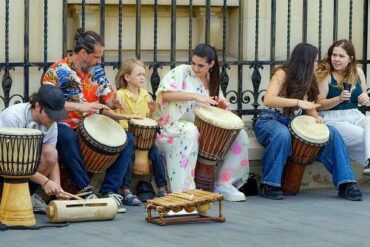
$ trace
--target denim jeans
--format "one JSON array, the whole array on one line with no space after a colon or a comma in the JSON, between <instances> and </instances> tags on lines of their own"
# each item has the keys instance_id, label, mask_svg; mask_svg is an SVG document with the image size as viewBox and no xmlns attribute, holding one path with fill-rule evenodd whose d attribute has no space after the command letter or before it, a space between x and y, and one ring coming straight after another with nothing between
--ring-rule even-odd
<instances>
[{"instance_id":1,"label":"denim jeans","mask_svg":"<svg viewBox=\"0 0 370 247\"><path fill-rule=\"evenodd\" d=\"M159 150L154 144L151 149L149 151L149 159L151 163L153 170L154 177L157 187L161 187L167 185L165 169L161 152ZM132 165L129 170L126 173L123 180L122 187L129 188L131 188L132 178ZM132 162L133 162L135 158L133 154L132 158Z\"/></svg>"},{"instance_id":2,"label":"denim jeans","mask_svg":"<svg viewBox=\"0 0 370 247\"><path fill-rule=\"evenodd\" d=\"M257 139L266 149L262 159L263 171L263 176L261 180L261 184L266 184L281 187L281 179L285 163L292 153L292 138L289 130L288 125L292 118L274 110L266 109L262 109L256 123L254 131ZM317 160L321 162L332 175L332 181L337 188L341 183L355 182L355 178L349 160L348 154L346 150L344 142L338 131L333 126L327 126L330 132L328 144L322 149L317 158Z\"/></svg>"},{"instance_id":3,"label":"denim jeans","mask_svg":"<svg viewBox=\"0 0 370 247\"><path fill-rule=\"evenodd\" d=\"M84 166L83 159L77 137L75 131L64 124L58 123L58 131L57 150L62 163L70 174L79 191L89 185L90 181L86 167ZM120 189L123 179L125 173L129 170L132 163L132 158L134 147L134 140L132 134L127 132L127 143L123 151L119 155L117 159L106 171L105 177L99 192L104 194L109 192L118 193Z\"/></svg>"}]
</instances>

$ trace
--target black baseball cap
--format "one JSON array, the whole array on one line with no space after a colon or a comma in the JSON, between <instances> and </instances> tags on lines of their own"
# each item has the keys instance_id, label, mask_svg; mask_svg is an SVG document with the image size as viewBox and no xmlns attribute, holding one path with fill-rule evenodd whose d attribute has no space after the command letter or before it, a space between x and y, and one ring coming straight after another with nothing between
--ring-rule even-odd
<instances>
[{"instance_id":1,"label":"black baseball cap","mask_svg":"<svg viewBox=\"0 0 370 247\"><path fill-rule=\"evenodd\" d=\"M64 94L61 90L61 89L55 86L51 85L45 85L41 86L37 94L38 101L40 105L41 105L48 116L52 121L57 121L68 118L67 117L67 113L65 109L65 99Z\"/></svg>"}]
</instances>

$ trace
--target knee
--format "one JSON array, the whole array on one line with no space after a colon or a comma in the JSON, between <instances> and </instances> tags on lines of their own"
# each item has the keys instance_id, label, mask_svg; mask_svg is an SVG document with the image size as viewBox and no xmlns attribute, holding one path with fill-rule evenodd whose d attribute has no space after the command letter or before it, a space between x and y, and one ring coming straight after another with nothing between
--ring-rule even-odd
<instances>
[{"instance_id":1,"label":"knee","mask_svg":"<svg viewBox=\"0 0 370 247\"><path fill-rule=\"evenodd\" d=\"M58 124L58 144L67 144L77 140L77 136L74 130L70 128L69 127L62 124Z\"/></svg>"},{"instance_id":2,"label":"knee","mask_svg":"<svg viewBox=\"0 0 370 247\"><path fill-rule=\"evenodd\" d=\"M46 162L50 164L54 164L56 163L58 159L58 155L57 151L55 147L49 144L44 144L42 150L42 157Z\"/></svg>"},{"instance_id":3,"label":"knee","mask_svg":"<svg viewBox=\"0 0 370 247\"><path fill-rule=\"evenodd\" d=\"M134 145L134 138L132 133L130 132L126 132L127 141L126 144L126 148L130 148L133 149Z\"/></svg>"},{"instance_id":4,"label":"knee","mask_svg":"<svg viewBox=\"0 0 370 247\"><path fill-rule=\"evenodd\" d=\"M281 143L283 145L290 145L292 140L291 134L288 128L280 128L272 135L272 139L275 144L277 143Z\"/></svg>"},{"instance_id":5,"label":"knee","mask_svg":"<svg viewBox=\"0 0 370 247\"><path fill-rule=\"evenodd\" d=\"M47 175L49 171L51 171L57 163L58 161L58 155L57 151L55 147L49 144L43 144L40 160L40 164L38 170L40 172L45 175Z\"/></svg>"}]
</instances>

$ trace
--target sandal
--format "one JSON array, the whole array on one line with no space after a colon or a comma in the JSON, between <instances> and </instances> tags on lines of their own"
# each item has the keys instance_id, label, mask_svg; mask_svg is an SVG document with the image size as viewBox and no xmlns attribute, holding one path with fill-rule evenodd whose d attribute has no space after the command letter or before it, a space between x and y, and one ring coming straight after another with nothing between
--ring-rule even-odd
<instances>
[{"instance_id":1,"label":"sandal","mask_svg":"<svg viewBox=\"0 0 370 247\"><path fill-rule=\"evenodd\" d=\"M125 205L130 206L138 206L142 204L142 202L137 196L132 194L132 192L125 192L123 195L122 203Z\"/></svg>"}]
</instances>

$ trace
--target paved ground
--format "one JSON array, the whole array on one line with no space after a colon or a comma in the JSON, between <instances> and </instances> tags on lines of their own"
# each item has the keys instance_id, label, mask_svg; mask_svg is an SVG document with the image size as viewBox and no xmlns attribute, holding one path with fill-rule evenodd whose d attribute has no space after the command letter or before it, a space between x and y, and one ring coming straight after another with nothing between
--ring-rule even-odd
<instances>
[{"instance_id":1,"label":"paved ground","mask_svg":"<svg viewBox=\"0 0 370 247\"><path fill-rule=\"evenodd\" d=\"M159 226L145 222L145 206L135 207L129 207L127 213L118 215L113 221L73 223L63 228L46 228L39 230L11 230L0 232L0 247L10 246L15 247L35 246L39 247L48 246L90 246L108 247L115 246L158 246L162 247L171 246L290 246L334 246L338 247L361 246L369 246L370 240L370 187L362 188L365 199L361 202L351 202L337 198L335 189L319 189L302 191L298 196L287 197L281 201L273 201L255 196L247 198L246 202L233 203L229 202L224 203L225 208L226 222L222 223L203 223ZM46 222L46 216L37 215L37 223ZM216 207L215 203L209 213L214 215Z\"/></svg>"}]
</instances>

